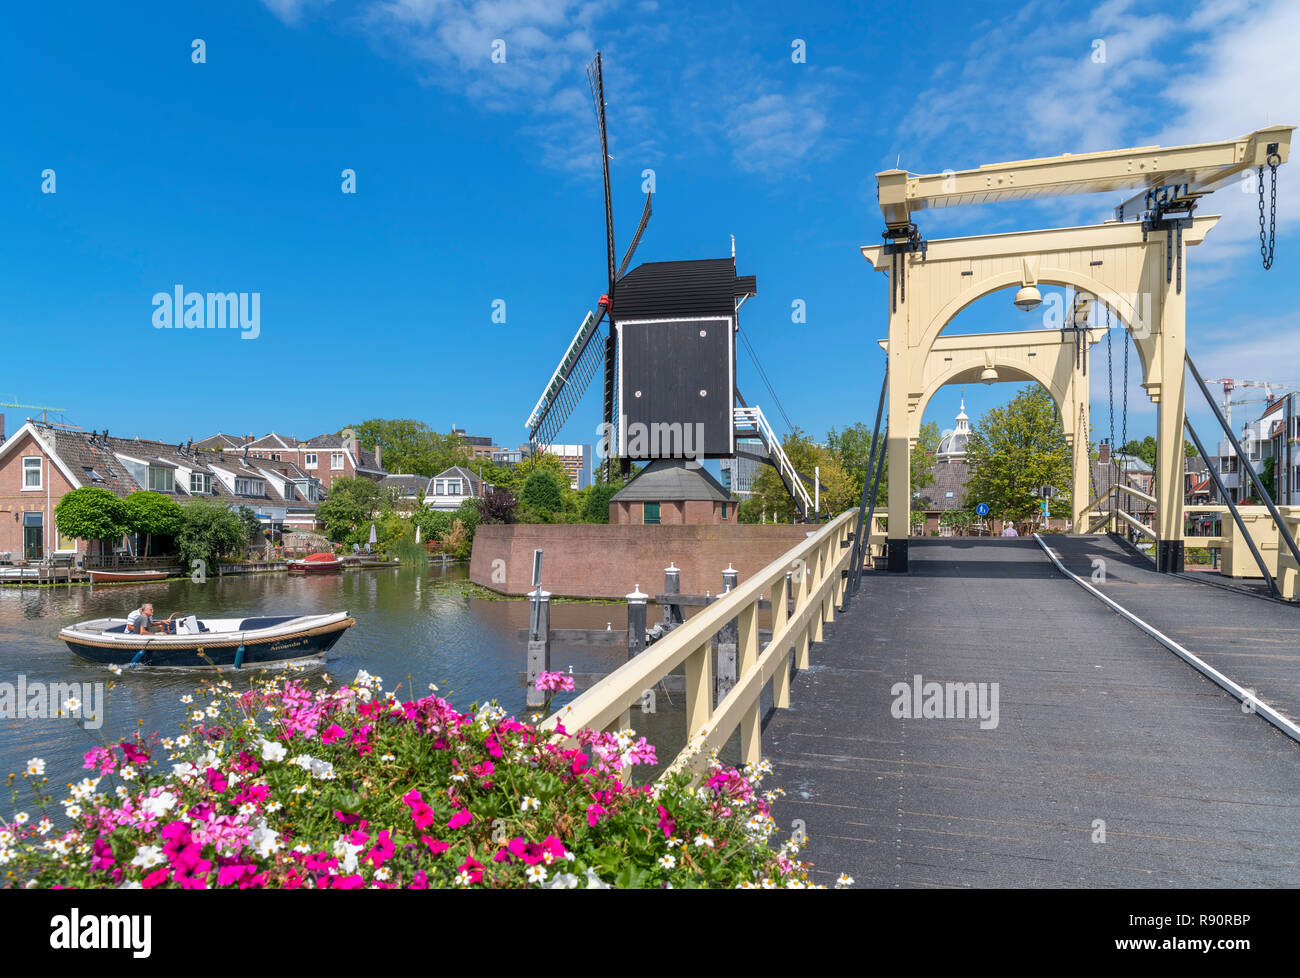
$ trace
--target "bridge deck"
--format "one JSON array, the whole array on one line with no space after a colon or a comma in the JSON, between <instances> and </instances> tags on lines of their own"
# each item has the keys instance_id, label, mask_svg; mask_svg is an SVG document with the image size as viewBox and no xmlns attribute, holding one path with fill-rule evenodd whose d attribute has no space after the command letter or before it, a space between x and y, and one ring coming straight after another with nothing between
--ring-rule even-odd
<instances>
[{"instance_id":1,"label":"bridge deck","mask_svg":"<svg viewBox=\"0 0 1300 978\"><path fill-rule=\"evenodd\" d=\"M796 817L806 820L815 875L828 882L845 870L862 885L893 887L1098 886L1295 886L1300 880L1300 748L1160 645L1058 573L1033 539L961 539L913 539L910 575L869 575L847 615L828 626L827 641L814 649L812 668L795 677L790 710L774 712L764 732L764 752L777 767L776 783L788 791L774 814L783 826ZM926 681L999 683L999 725L983 731L977 719L894 719L892 687L917 675ZM1247 616L1270 606L1258 599L1222 592ZM1217 599L1217 588L1182 581L1200 602ZM1105 843L1093 842L1095 819L1105 821Z\"/></svg>"}]
</instances>

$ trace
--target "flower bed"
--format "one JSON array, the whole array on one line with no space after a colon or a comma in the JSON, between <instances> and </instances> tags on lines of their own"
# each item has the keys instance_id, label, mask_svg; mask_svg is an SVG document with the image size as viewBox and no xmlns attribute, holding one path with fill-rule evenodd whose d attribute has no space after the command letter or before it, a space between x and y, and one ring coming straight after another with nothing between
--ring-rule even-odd
<instances>
[{"instance_id":1,"label":"flower bed","mask_svg":"<svg viewBox=\"0 0 1300 978\"><path fill-rule=\"evenodd\" d=\"M796 861L804 837L776 845L769 807L777 792L759 793L767 762L742 773L711 760L695 785L685 773L645 786L625 786L619 772L632 765L657 763L653 747L627 730L616 734L579 731L576 746L544 736L491 703L462 714L435 694L404 702L363 671L351 684L312 691L299 676L281 675L240 694L226 680L205 687L177 738L145 737L94 748L83 759L89 776L69 788L57 829L43 760L33 757L23 775L37 814L21 811L0 826L0 871L5 885L152 888L260 887L317 888L546 887L808 887L807 864ZM11 774L15 806L21 808L18 783Z\"/></svg>"}]
</instances>

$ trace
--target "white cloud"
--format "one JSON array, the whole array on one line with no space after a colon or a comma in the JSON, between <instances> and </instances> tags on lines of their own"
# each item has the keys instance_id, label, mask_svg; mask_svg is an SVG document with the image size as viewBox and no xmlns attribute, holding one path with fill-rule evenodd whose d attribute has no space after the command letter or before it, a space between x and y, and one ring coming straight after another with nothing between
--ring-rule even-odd
<instances>
[{"instance_id":1,"label":"white cloud","mask_svg":"<svg viewBox=\"0 0 1300 978\"><path fill-rule=\"evenodd\" d=\"M331 2L331 0L262 0L265 6L278 18L288 24L297 24L301 19L303 14L310 8L322 7Z\"/></svg>"}]
</instances>

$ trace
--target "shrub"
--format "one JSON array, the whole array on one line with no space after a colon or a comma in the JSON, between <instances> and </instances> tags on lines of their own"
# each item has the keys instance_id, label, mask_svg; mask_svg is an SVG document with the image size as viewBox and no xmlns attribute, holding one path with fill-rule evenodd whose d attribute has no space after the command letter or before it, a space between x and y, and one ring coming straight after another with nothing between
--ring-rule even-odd
<instances>
[{"instance_id":1,"label":"shrub","mask_svg":"<svg viewBox=\"0 0 1300 978\"><path fill-rule=\"evenodd\" d=\"M180 738L140 737L91 749L83 758L88 774L62 803L71 826L54 830L43 759L29 760L26 776L40 814L16 818L0 837L0 863L7 864L6 886L202 888L664 887L807 886L807 865L795 861L802 837L774 847L769 802L779 793L756 790L770 767L764 761L745 775L711 760L698 785L684 772L647 786L628 787L618 777L622 766L657 763L654 748L632 733L577 732L576 744L547 736L490 704L462 713L434 694L403 703L363 671L349 686L312 692L300 678L274 677L241 694L224 682L201 691L208 708L194 710ZM564 675L542 674L539 689L563 689Z\"/></svg>"},{"instance_id":2,"label":"shrub","mask_svg":"<svg viewBox=\"0 0 1300 978\"><path fill-rule=\"evenodd\" d=\"M607 523L609 519L609 506L611 497L619 491L626 484L621 481L595 483L588 489L584 505L583 516L584 521L590 523Z\"/></svg>"},{"instance_id":3,"label":"shrub","mask_svg":"<svg viewBox=\"0 0 1300 978\"><path fill-rule=\"evenodd\" d=\"M478 502L480 522L508 524L516 521L516 509L518 501L513 493L498 486L482 497Z\"/></svg>"},{"instance_id":4,"label":"shrub","mask_svg":"<svg viewBox=\"0 0 1300 978\"><path fill-rule=\"evenodd\" d=\"M536 468L527 478L521 491L520 500L522 504L549 517L564 510L564 502L561 484L552 471L546 468Z\"/></svg>"}]
</instances>

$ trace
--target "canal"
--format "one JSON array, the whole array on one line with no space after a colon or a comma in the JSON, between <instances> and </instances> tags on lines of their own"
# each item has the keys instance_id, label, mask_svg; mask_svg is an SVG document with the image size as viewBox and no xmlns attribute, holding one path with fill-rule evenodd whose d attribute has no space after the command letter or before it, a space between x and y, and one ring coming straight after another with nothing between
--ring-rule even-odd
<instances>
[{"instance_id":1,"label":"canal","mask_svg":"<svg viewBox=\"0 0 1300 978\"><path fill-rule=\"evenodd\" d=\"M80 756L94 744L118 741L138 728L172 737L188 709L179 699L202 683L201 673L127 668L120 676L73 655L58 637L59 629L71 623L101 617L122 617L146 601L154 603L156 618L183 611L213 618L348 611L357 621L322 662L304 673L315 686L326 672L335 680L348 681L364 668L404 699L427 694L430 682L459 709L493 699L514 715L528 717L520 678L526 659L517 631L528 626L527 601L485 599L464 594L465 565L435 565L349 571L336 575L247 574L194 583L188 579L140 585L0 588L0 683L18 684L103 682L104 686L103 726L89 731L67 718L0 717L0 775L21 771L30 757L44 757L52 786L84 778ZM659 697L657 714L633 713L633 726L659 748L660 759L670 760L684 741L680 706ZM555 628L626 628L626 609L621 603L558 602L551 611ZM614 648L553 649L553 669L607 673L626 660L626 653ZM242 688L256 674L221 673ZM7 816L8 798L0 803L0 814ZM660 613L651 606L652 623Z\"/></svg>"}]
</instances>

